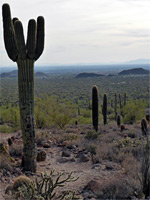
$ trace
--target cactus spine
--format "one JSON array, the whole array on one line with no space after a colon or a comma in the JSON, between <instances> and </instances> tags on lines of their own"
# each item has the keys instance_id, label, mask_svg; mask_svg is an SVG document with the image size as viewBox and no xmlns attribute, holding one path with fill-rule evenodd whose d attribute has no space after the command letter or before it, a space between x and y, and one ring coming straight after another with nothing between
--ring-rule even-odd
<instances>
[{"instance_id":1,"label":"cactus spine","mask_svg":"<svg viewBox=\"0 0 150 200\"><path fill-rule=\"evenodd\" d=\"M98 104L99 100L98 95L98 88L95 84L92 89L92 116L93 126L96 131L98 131L98 109L99 105Z\"/></svg>"},{"instance_id":2,"label":"cactus spine","mask_svg":"<svg viewBox=\"0 0 150 200\"><path fill-rule=\"evenodd\" d=\"M107 123L107 96L108 95L104 94L103 101L103 106L102 111L104 124L105 126Z\"/></svg>"},{"instance_id":3,"label":"cactus spine","mask_svg":"<svg viewBox=\"0 0 150 200\"><path fill-rule=\"evenodd\" d=\"M11 19L11 15L10 8L8 4L3 4L2 9L3 20L4 36L4 41L6 50L9 57L13 61L17 63L18 67L18 78L19 98L19 102L21 121L21 126L23 138L23 142L24 148L23 147L25 165L24 163L24 170L29 171L36 172L36 152L35 139L34 116L34 62L39 58L43 51L44 47L44 18L40 16L37 19L37 23L34 19L29 20L28 26L28 30L27 41L25 45L22 23L16 18Z\"/></svg>"}]
</instances>

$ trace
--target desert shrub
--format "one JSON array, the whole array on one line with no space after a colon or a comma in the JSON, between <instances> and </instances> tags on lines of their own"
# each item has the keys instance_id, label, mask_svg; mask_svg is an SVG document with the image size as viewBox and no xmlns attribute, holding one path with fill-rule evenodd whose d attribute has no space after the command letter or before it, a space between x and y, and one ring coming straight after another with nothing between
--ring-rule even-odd
<instances>
[{"instance_id":1,"label":"desert shrub","mask_svg":"<svg viewBox=\"0 0 150 200\"><path fill-rule=\"evenodd\" d=\"M92 119L88 117L89 118L82 116L78 116L77 120L78 118L78 123L81 124L91 124L92 123Z\"/></svg>"},{"instance_id":2,"label":"desert shrub","mask_svg":"<svg viewBox=\"0 0 150 200\"><path fill-rule=\"evenodd\" d=\"M64 134L64 140L72 141L77 139L78 137L78 135L76 134L71 133L69 134Z\"/></svg>"},{"instance_id":3,"label":"desert shrub","mask_svg":"<svg viewBox=\"0 0 150 200\"><path fill-rule=\"evenodd\" d=\"M127 135L132 138L136 138L137 137L135 132L132 130L130 130Z\"/></svg>"},{"instance_id":4,"label":"desert shrub","mask_svg":"<svg viewBox=\"0 0 150 200\"><path fill-rule=\"evenodd\" d=\"M141 196L141 192L137 186L138 185L133 185L133 184L129 177L125 179L124 177L115 177L115 176L106 181L103 181L103 185L102 186L97 194L97 198L100 199L131 199L135 196L140 198Z\"/></svg>"},{"instance_id":5,"label":"desert shrub","mask_svg":"<svg viewBox=\"0 0 150 200\"><path fill-rule=\"evenodd\" d=\"M20 119L19 108L18 106L12 107L9 105L7 109L5 106L1 106L1 119L3 122L4 123L8 123L12 125L12 127L17 128L21 127L20 126Z\"/></svg>"},{"instance_id":6,"label":"desert shrub","mask_svg":"<svg viewBox=\"0 0 150 200\"><path fill-rule=\"evenodd\" d=\"M88 131L85 136L85 139L91 140L89 139L93 140L98 138L99 132L97 132L93 130L92 131Z\"/></svg>"},{"instance_id":7,"label":"desert shrub","mask_svg":"<svg viewBox=\"0 0 150 200\"><path fill-rule=\"evenodd\" d=\"M114 113L114 109L110 107L108 107L107 110L108 115L110 115Z\"/></svg>"},{"instance_id":8,"label":"desert shrub","mask_svg":"<svg viewBox=\"0 0 150 200\"><path fill-rule=\"evenodd\" d=\"M49 97L45 96L47 97L43 97L43 99L40 98L36 100L35 107L35 119L37 128L44 128L48 127L49 128L53 126L56 126L60 128L61 129L65 128L65 126L69 124L71 121L75 112L74 107L71 103L65 102L60 102L54 97L53 96Z\"/></svg>"},{"instance_id":9,"label":"desert shrub","mask_svg":"<svg viewBox=\"0 0 150 200\"><path fill-rule=\"evenodd\" d=\"M11 156L21 156L23 151L23 145L14 144L9 147L9 152Z\"/></svg>"},{"instance_id":10,"label":"desert shrub","mask_svg":"<svg viewBox=\"0 0 150 200\"><path fill-rule=\"evenodd\" d=\"M0 133L10 133L14 132L14 128L5 124L1 125L0 126Z\"/></svg>"},{"instance_id":11,"label":"desert shrub","mask_svg":"<svg viewBox=\"0 0 150 200\"><path fill-rule=\"evenodd\" d=\"M37 128L36 135L36 141L37 145L41 145L43 141L44 142L46 140L52 139L53 137L52 138L52 133L49 131L45 129L44 130L38 129Z\"/></svg>"},{"instance_id":12,"label":"desert shrub","mask_svg":"<svg viewBox=\"0 0 150 200\"><path fill-rule=\"evenodd\" d=\"M85 108L82 112L82 116L85 118L91 118L91 111L89 110L85 110Z\"/></svg>"},{"instance_id":13,"label":"desert shrub","mask_svg":"<svg viewBox=\"0 0 150 200\"><path fill-rule=\"evenodd\" d=\"M9 170L13 168L12 167L14 166L14 160L10 155L6 147L3 143L0 143L0 169L5 169Z\"/></svg>"},{"instance_id":14,"label":"desert shrub","mask_svg":"<svg viewBox=\"0 0 150 200\"><path fill-rule=\"evenodd\" d=\"M129 102L124 106L122 110L123 120L124 123L128 123L127 122L132 124L133 123L137 121L135 120L139 120L145 116L145 109L146 105L144 101L140 100L133 100L135 101L131 101Z\"/></svg>"},{"instance_id":15,"label":"desert shrub","mask_svg":"<svg viewBox=\"0 0 150 200\"><path fill-rule=\"evenodd\" d=\"M96 155L96 147L97 149L96 145L91 144L87 146L87 150L92 154L90 155Z\"/></svg>"},{"instance_id":16,"label":"desert shrub","mask_svg":"<svg viewBox=\"0 0 150 200\"><path fill-rule=\"evenodd\" d=\"M115 113L110 113L112 114L108 115L108 119L111 121L114 120L115 116Z\"/></svg>"}]
</instances>

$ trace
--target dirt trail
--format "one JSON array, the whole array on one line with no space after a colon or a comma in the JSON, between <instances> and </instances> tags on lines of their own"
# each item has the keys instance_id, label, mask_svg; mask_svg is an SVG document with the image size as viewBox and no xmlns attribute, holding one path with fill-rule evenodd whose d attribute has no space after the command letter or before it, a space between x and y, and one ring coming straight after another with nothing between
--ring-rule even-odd
<instances>
[{"instance_id":1,"label":"dirt trail","mask_svg":"<svg viewBox=\"0 0 150 200\"><path fill-rule=\"evenodd\" d=\"M64 177L65 176L71 172L73 172L73 176L76 178L79 177L79 179L75 182L70 182L65 184L65 186L60 190L69 190L76 191L79 195L84 188L90 180L99 180L103 181L110 178L110 177L115 176L116 173L122 173L121 167L116 170L107 170L106 168L106 164L108 163L103 162L102 164L94 165L91 161L91 160L87 162L80 162L78 158L76 158L76 154L74 154L71 150L71 156L70 160L66 162L62 162L59 160L65 158L63 157L62 156L62 151L67 148L65 147L60 147L56 144L49 148L45 148L41 147L42 150L46 151L47 155L46 161L37 163L37 174L39 174L45 171L49 173L52 169L55 169L55 172L59 172L64 173ZM0 137L0 142L7 142L8 137L18 135L16 134L1 134ZM3 185L5 184L0 183L0 200L3 200L4 190L8 184ZM72 157L73 159L72 161L71 159Z\"/></svg>"}]
</instances>

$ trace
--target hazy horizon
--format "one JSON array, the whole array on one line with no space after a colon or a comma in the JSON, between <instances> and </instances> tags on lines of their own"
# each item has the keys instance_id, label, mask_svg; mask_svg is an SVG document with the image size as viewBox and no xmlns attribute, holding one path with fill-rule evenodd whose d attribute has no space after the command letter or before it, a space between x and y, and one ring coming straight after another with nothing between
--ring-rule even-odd
<instances>
[{"instance_id":1,"label":"hazy horizon","mask_svg":"<svg viewBox=\"0 0 150 200\"><path fill-rule=\"evenodd\" d=\"M27 1L7 0L7 2L2 0L2 4L6 3L10 4L12 17L18 17L21 21L23 25L25 38L27 33L27 26L29 19L36 18L40 15L44 16L45 20L45 48L43 54L36 63L36 66L45 65L57 65L88 64L97 64L95 63L108 64L123 63L131 60L142 59L149 59L150 43L149 36L150 38L149 14L150 0L107 0L103 1L95 0L38 0ZM8 57L4 46L3 35L2 20L0 20L0 44L0 66L17 66Z\"/></svg>"}]
</instances>

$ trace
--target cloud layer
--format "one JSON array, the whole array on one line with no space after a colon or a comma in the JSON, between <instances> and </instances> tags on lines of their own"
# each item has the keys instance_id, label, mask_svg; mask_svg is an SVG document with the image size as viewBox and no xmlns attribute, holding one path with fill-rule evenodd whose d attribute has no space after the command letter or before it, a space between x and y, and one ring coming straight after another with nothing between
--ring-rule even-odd
<instances>
[{"instance_id":1,"label":"cloud layer","mask_svg":"<svg viewBox=\"0 0 150 200\"><path fill-rule=\"evenodd\" d=\"M52 63L68 64L69 63L91 63L118 62L140 58L149 58L149 48L150 42L149 38L150 34L150 27L149 23L150 19L149 10L150 4L150 0L107 0L103 1L97 0L34 0L31 1L27 0L20 1L16 0L7 0L11 7L13 17L17 16L23 22L25 37L27 32L27 24L29 19L33 18L37 19L37 16L42 15L45 17L46 27L45 49L43 54L37 64ZM3 42L3 37L0 37L0 47L1 51L0 58L1 65L11 65L13 64L6 55ZM2 36L2 23L0 20L0 35ZM3 4L4 0L1 0Z\"/></svg>"}]
</instances>

